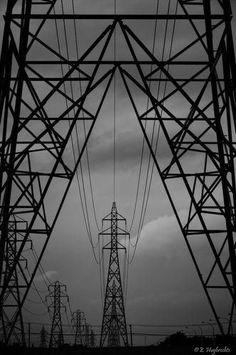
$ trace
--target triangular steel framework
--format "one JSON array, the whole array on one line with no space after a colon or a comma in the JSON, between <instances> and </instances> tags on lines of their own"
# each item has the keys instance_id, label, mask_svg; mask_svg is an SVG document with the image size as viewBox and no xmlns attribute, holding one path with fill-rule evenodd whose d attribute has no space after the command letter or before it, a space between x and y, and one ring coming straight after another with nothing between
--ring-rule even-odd
<instances>
[{"instance_id":1,"label":"triangular steel framework","mask_svg":"<svg viewBox=\"0 0 236 355\"><path fill-rule=\"evenodd\" d=\"M0 284L1 341L9 343L22 312L22 308L60 212L75 173L116 72L120 75L172 207L221 333L229 333L236 301L235 212L236 198L234 161L235 157L236 78L234 49L230 22L232 17L229 0L214 0L198 1L176 0L178 12L147 15L120 14L92 15L57 12L57 0L39 1L8 0L0 64L1 166L0 184L1 198ZM89 21L103 21L103 29L99 35L95 33L92 41L78 58L67 58L60 50L60 45L54 48L43 33L43 29L50 24L84 20ZM136 33L129 21L172 21L176 26L180 23L186 25L192 36L166 60L153 53L141 35ZM29 276L21 265L21 257L29 240L34 243L35 235L45 239L37 263ZM106 56L114 35L118 29L129 58L111 59ZM24 227L15 222L15 235L20 235L13 264L9 265L8 245L12 234L12 219L25 222ZM58 181L63 181L64 189L55 204L55 215L49 214L47 202L53 186ZM173 180L185 188L188 207L184 217L179 210L176 191L171 188ZM225 314L231 313L226 330L219 316L222 309L214 298L218 291L225 294ZM202 240L207 250L208 265L203 265L198 258L198 249L194 249L196 240ZM79 142L73 165L67 157L72 148L71 139L80 132ZM158 159L156 133L157 127L167 154L164 160ZM157 98L152 82L168 83L168 89L161 99ZM37 164L37 157L43 152L51 163L45 166ZM74 81L82 85L82 92L64 89ZM148 109L138 104L137 93L150 101ZM97 96L97 106L91 110L89 105L95 91ZM190 51L201 53L201 57L189 58ZM35 47L43 52L41 59L35 56ZM197 154L197 166L187 163ZM58 100L65 101L64 107L56 107ZM51 69L59 68L56 75L50 76ZM20 286L21 290L19 297L14 297ZM11 310L7 309L6 298L11 305ZM38 90L38 83L43 86L42 92ZM14 284L17 269L18 281ZM173 71L173 67L183 69Z\"/></svg>"}]
</instances>

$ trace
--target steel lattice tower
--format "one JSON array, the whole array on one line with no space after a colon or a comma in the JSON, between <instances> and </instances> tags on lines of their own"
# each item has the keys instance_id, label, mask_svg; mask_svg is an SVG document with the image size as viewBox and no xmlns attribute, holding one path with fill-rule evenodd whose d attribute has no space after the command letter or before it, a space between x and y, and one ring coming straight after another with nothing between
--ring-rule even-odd
<instances>
[{"instance_id":1,"label":"steel lattice tower","mask_svg":"<svg viewBox=\"0 0 236 355\"><path fill-rule=\"evenodd\" d=\"M85 343L85 329L86 321L84 312L80 310L76 310L72 315L72 325L75 333L74 344L77 345L84 345Z\"/></svg>"},{"instance_id":2,"label":"steel lattice tower","mask_svg":"<svg viewBox=\"0 0 236 355\"><path fill-rule=\"evenodd\" d=\"M64 337L62 323L62 309L66 310L66 307L63 302L63 299L66 299L68 302L68 296L66 293L66 286L62 284L58 281L57 281L53 284L49 285L49 295L46 297L51 299L51 303L48 308L52 313L52 321L51 330L50 334L49 347L59 347L64 344Z\"/></svg>"},{"instance_id":3,"label":"steel lattice tower","mask_svg":"<svg viewBox=\"0 0 236 355\"><path fill-rule=\"evenodd\" d=\"M90 347L93 347L91 348L95 347L96 344L95 339L95 335L93 330L91 327L90 332Z\"/></svg>"},{"instance_id":4,"label":"steel lattice tower","mask_svg":"<svg viewBox=\"0 0 236 355\"><path fill-rule=\"evenodd\" d=\"M47 346L47 338L48 334L44 326L43 325L40 331L40 347L42 348L46 348Z\"/></svg>"},{"instance_id":5,"label":"steel lattice tower","mask_svg":"<svg viewBox=\"0 0 236 355\"><path fill-rule=\"evenodd\" d=\"M118 239L121 235L122 237L129 236L129 234L126 230L126 219L117 212L116 203L113 202L111 213L101 220L103 229L99 236L110 236L110 241L103 246L103 250L109 250L110 252L109 262L107 274L107 280L105 294L104 304L102 325L100 342L100 346L103 347L107 341L107 346L113 347L121 346L121 340L125 346L128 346L128 338L125 311L121 277L119 255L119 250L125 250L125 247L120 243ZM108 223L110 226L107 227Z\"/></svg>"},{"instance_id":6,"label":"steel lattice tower","mask_svg":"<svg viewBox=\"0 0 236 355\"><path fill-rule=\"evenodd\" d=\"M1 166L0 183L1 232L0 247L0 288L1 338L5 344L20 331L23 339L22 308L66 197L70 186L116 72L121 79L177 220L207 298L221 333L229 333L236 303L235 208L236 204L235 171L235 150L236 82L235 59L231 25L232 14L229 0L173 0L170 12L165 11L155 14L79 14L67 8L65 13L58 9L59 1L53 0L44 1L8 0L7 4L0 65ZM91 41L84 46L78 56L68 55L60 49L55 40L56 32L55 25L78 23L85 21L92 23L99 22L102 28L99 33L91 28ZM152 49L147 41L150 36L143 36L142 26L156 22L161 24L160 29L164 28L166 23L188 35L180 42L173 36L173 44L167 57ZM39 259L29 276L21 265L22 256L28 240L41 240ZM78 132L86 132L80 135L80 148L75 156L75 161L71 164L71 140ZM53 192L53 185L63 181L52 212L48 203ZM113 47L115 30L122 50L116 60L109 55ZM17 246L10 247L12 238L12 220L25 220L25 225L16 224ZM224 301L224 314L231 314L227 327L221 322L222 304L219 300L219 293ZM184 214L180 207L177 184L184 192ZM203 262L196 241L203 243L206 256ZM158 136L166 159L158 159ZM164 85L161 97L157 97L155 83ZM142 98L149 101L148 109L139 103ZM45 31L53 35L54 41L50 41L50 36L45 35ZM81 84L83 90L79 92L77 84ZM91 109L90 101L97 102ZM7 307L11 296L11 308ZM197 155L196 164L191 163ZM42 153L45 161L40 161Z\"/></svg>"},{"instance_id":7,"label":"steel lattice tower","mask_svg":"<svg viewBox=\"0 0 236 355\"><path fill-rule=\"evenodd\" d=\"M90 329L91 331L90 327L91 328L89 324L87 322L85 325L85 345L86 347L90 347L91 346L91 342Z\"/></svg>"}]
</instances>

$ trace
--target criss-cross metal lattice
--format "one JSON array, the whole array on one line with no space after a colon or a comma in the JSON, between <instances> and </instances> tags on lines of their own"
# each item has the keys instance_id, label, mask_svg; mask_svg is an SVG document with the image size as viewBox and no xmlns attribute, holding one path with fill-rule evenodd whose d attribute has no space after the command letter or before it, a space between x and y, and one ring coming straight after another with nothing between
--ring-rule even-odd
<instances>
[{"instance_id":1,"label":"criss-cross metal lattice","mask_svg":"<svg viewBox=\"0 0 236 355\"><path fill-rule=\"evenodd\" d=\"M128 338L123 293L121 276L119 254L120 250L125 250L125 248L119 240L119 236L124 238L128 234L126 226L126 219L117 212L116 202L113 202L111 213L102 219L102 224L103 230L99 233L100 237L109 236L110 240L103 246L103 252L108 249L110 253L108 269L104 302L102 326L100 341L100 346L102 347L106 345L110 347L118 347L123 343L124 346L128 346Z\"/></svg>"},{"instance_id":2,"label":"criss-cross metal lattice","mask_svg":"<svg viewBox=\"0 0 236 355\"><path fill-rule=\"evenodd\" d=\"M13 274L11 278L11 283L5 295L4 301L5 307L0 315L3 326L3 330L12 320L12 315L15 311L15 304L19 304L20 300L20 295L22 283L21 279L24 274L23 270L27 268L27 259L22 255L19 262L16 266ZM22 240L22 236L20 232L20 228L25 228L25 224L24 221L18 220L9 220L8 237L5 247L6 248L5 259L4 279L7 279L9 271L10 273L12 265L14 265L16 254L17 256L18 247ZM21 310L17 320L14 327L14 336L18 343L25 345L25 338L23 316ZM29 239L28 244L32 244ZM15 233L17 229L18 233Z\"/></svg>"},{"instance_id":3,"label":"criss-cross metal lattice","mask_svg":"<svg viewBox=\"0 0 236 355\"><path fill-rule=\"evenodd\" d=\"M182 232L184 238L221 333L229 332L235 307L236 279L235 235L235 125L236 103L235 86L236 80L234 51L231 26L231 15L230 0L173 0L172 4L178 4L178 11L163 12L153 15L115 14L86 14L72 13L69 9L64 13L57 11L57 0L43 1L8 0L7 6L0 64L1 166L0 183L1 205L0 274L1 341L8 343L21 321L22 308L68 191L108 92L115 73L121 78ZM91 23L99 22L99 33L91 28L91 39L84 44L79 57L64 55L48 34L55 36L52 25L56 22L57 28L72 21L81 22ZM157 20L161 24L170 21L177 32L188 34L180 41L173 36L172 51L167 59L150 50L147 35L143 36L142 27ZM29 276L21 265L21 258L28 240L35 242L39 235L42 242L37 263ZM25 225L16 224L14 233L21 236L16 247L9 251L12 220L19 220L19 215ZM114 30L121 49L115 60L110 57ZM72 149L71 138L77 136L79 131L79 146L72 162L70 158ZM222 311L222 299L224 299L224 313L231 314L226 330L219 317ZM157 97L155 83L166 83L167 87L162 96ZM70 83L81 83L82 91L75 88L72 93ZM185 205L181 206L178 190L185 191L183 198ZM55 196L53 187L60 182L60 193ZM142 98L149 100L148 109L142 103ZM162 157L158 151L156 141L162 146ZM49 202L52 194L54 203L53 212ZM200 252L203 247L205 251L204 261ZM11 309L7 308L11 294ZM13 250L14 260L9 262ZM19 329L24 334L23 325ZM20 284L21 292L17 294ZM134 27L134 19L138 25Z\"/></svg>"},{"instance_id":4,"label":"criss-cross metal lattice","mask_svg":"<svg viewBox=\"0 0 236 355\"><path fill-rule=\"evenodd\" d=\"M119 323L117 320L118 319L117 308L117 297L118 295L115 280L113 280L112 286L110 290L110 294L111 300L109 300L111 303L110 311L108 316L109 326L107 327L108 331L108 347L119 347L120 345ZM127 331L127 324L126 326L126 333Z\"/></svg>"}]
</instances>

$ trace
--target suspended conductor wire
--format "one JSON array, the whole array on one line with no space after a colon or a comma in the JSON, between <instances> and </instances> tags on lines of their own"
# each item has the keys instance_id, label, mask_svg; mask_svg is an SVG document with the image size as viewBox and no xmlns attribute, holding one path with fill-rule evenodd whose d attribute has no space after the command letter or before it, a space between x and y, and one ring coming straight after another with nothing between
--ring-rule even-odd
<instances>
[{"instance_id":1,"label":"suspended conductor wire","mask_svg":"<svg viewBox=\"0 0 236 355\"><path fill-rule=\"evenodd\" d=\"M135 245L135 249L130 263L132 262L134 257L137 246L138 241L143 227L145 215L146 213L148 201L152 180L154 168L154 160L152 164L151 174L149 182L148 191L144 209L142 211L142 220L141 218L137 237L138 235ZM168 22L166 22L165 32L163 49L162 54L162 61L164 58L164 56L166 44L167 30ZM175 29L175 22L177 21L174 21L172 32L170 49L169 54L169 58L171 55L174 35ZM156 144L155 146L154 153L156 156L157 150L159 137L160 129L160 124L159 126L157 136ZM157 98L159 98L160 90L160 80L158 84ZM163 96L164 98L166 90L167 86L167 82L166 81ZM177 13L178 5L178 3L176 3L175 15ZM168 12L169 14L170 6L170 0L169 2L168 8ZM159 78L161 78L162 74L162 72L160 72L160 74ZM162 110L160 114L162 117ZM150 155L149 157L149 163L150 161ZM168 67L169 69L169 64ZM146 189L146 184L145 187Z\"/></svg>"},{"instance_id":2,"label":"suspended conductor wire","mask_svg":"<svg viewBox=\"0 0 236 355\"><path fill-rule=\"evenodd\" d=\"M123 271L123 287L124 303L126 304L127 297L128 283L129 264L128 262L129 258L129 252L130 242L126 234L124 244L125 250Z\"/></svg>"},{"instance_id":3,"label":"suspended conductor wire","mask_svg":"<svg viewBox=\"0 0 236 355\"><path fill-rule=\"evenodd\" d=\"M173 46L174 32L175 34L176 19L173 23L173 26L171 38L169 51L168 58L168 60L171 56ZM155 164L154 160L152 160L151 176L150 177L148 189L148 196L150 195L150 191L152 182L154 168ZM159 125L157 135L156 143L155 146L154 153L156 156L158 146L160 131L160 123ZM165 81L164 86L163 94L162 99L164 99L166 93L167 87L167 81ZM142 225L143 226L145 216L147 208L148 203L148 199L146 199L145 207L144 211L144 215ZM160 98L160 84L161 82L159 80L158 87L157 95L158 101ZM175 15L176 15L178 8L178 2L176 2L176 4ZM160 117L162 117L163 111L163 109L161 109L160 113ZM169 70L169 63L167 66L167 70ZM164 51L163 53L162 60L164 59ZM160 79L161 77L162 72L160 72Z\"/></svg>"},{"instance_id":4,"label":"suspended conductor wire","mask_svg":"<svg viewBox=\"0 0 236 355\"><path fill-rule=\"evenodd\" d=\"M43 299L41 295L42 292L38 290L37 286L36 285L32 279L32 285L34 290L35 290L38 295L40 299L42 304L47 308L48 308L46 303ZM30 278L32 277L32 276L29 271L28 267L26 267L26 269L28 273ZM32 300L29 301L33 303L34 303L36 302L32 302ZM27 297L26 300L29 300ZM32 290L32 287L31 288Z\"/></svg>"},{"instance_id":5,"label":"suspended conductor wire","mask_svg":"<svg viewBox=\"0 0 236 355\"><path fill-rule=\"evenodd\" d=\"M149 198L148 187L148 181L150 178L150 168L152 160L151 152L149 152L148 161L148 166L146 174L145 186L144 190L142 206L141 213L138 230L138 236L139 238L140 236L143 226L145 217L146 209L145 211L146 202ZM169 20L166 21L164 36L163 48L162 52L162 56L161 60L163 61L165 52L167 36ZM154 136L155 136L156 120L154 120L151 137L151 146L153 146ZM155 51L156 36L157 32L157 19L156 21L154 34L153 47L153 55ZM168 7L167 14L169 15L170 10L170 6L171 0L169 0L168 3ZM150 98L148 96L147 103L147 112L149 107L150 102ZM158 98L160 87L160 80L158 83L158 92L157 96ZM149 91L151 87L151 81L149 84ZM161 78L162 71L160 74L159 78ZM158 141L159 134L157 137L157 143ZM159 124L159 129L160 127L160 122ZM137 242L139 242L138 241L138 237ZM152 71L152 66L151 69Z\"/></svg>"},{"instance_id":6,"label":"suspended conductor wire","mask_svg":"<svg viewBox=\"0 0 236 355\"><path fill-rule=\"evenodd\" d=\"M72 318L72 314L73 314L70 302L70 299L68 295L68 305L71 316Z\"/></svg>"},{"instance_id":7,"label":"suspended conductor wire","mask_svg":"<svg viewBox=\"0 0 236 355\"><path fill-rule=\"evenodd\" d=\"M50 281L48 278L46 273L42 265L42 264L41 260L38 265L38 269L42 278L42 279L44 282L47 289L50 282ZM26 250L29 251L31 251L31 254L29 254L30 256L32 255L36 264L38 263L39 259L39 257L34 246L32 241L30 240L31 241L30 248ZM39 294L39 292L38 287L37 289L34 282L32 279L32 283L35 288L35 290L41 298L41 296L40 294L41 293L45 293L47 291L40 290L40 292ZM30 279L32 276L29 271L28 266L26 268L28 272ZM21 221L26 222L24 219L19 216L18 217ZM32 289L34 289L33 287Z\"/></svg>"},{"instance_id":8,"label":"suspended conductor wire","mask_svg":"<svg viewBox=\"0 0 236 355\"><path fill-rule=\"evenodd\" d=\"M101 297L102 305L103 306L104 299L105 295L105 269L104 252L104 240L103 235L99 235L99 244L100 256L99 261L100 259L99 268L100 286ZM104 226L102 222L102 230ZM102 243L101 241L102 238Z\"/></svg>"},{"instance_id":9,"label":"suspended conductor wire","mask_svg":"<svg viewBox=\"0 0 236 355\"><path fill-rule=\"evenodd\" d=\"M91 245L93 249L93 253L96 261L97 263L97 258L95 254L95 252L96 246L94 246L92 236L89 217L87 199L86 201L86 196L84 180L82 167L82 163L80 163L81 175L83 191L84 198L85 208L87 219L87 224L89 228L90 242ZM90 170L90 166L87 146L86 144L85 151L87 159L87 164L89 176L90 188L91 195L95 221L97 226L98 231L99 229L96 214L93 194L93 190ZM66 44L66 51L68 59L69 59L69 52L68 39L65 20L63 20L63 25ZM74 27L75 35L76 49L77 61L79 58L78 41L75 20L74 21ZM78 153L80 156L79 134L77 125L76 121L75 127L76 133L76 137ZM73 102L74 100L74 91L72 83L72 81L70 81L70 87L72 98ZM84 136L86 140L86 133L85 120L83 120ZM81 81L79 81L80 91L81 96L82 94L82 88ZM62 8L62 12L64 15L64 9L63 0L61 0ZM73 9L73 14L75 14L74 9L74 4L72 1ZM75 114L75 108L73 108L74 116ZM82 110L82 115L84 119L84 113ZM76 170L76 174L78 178L78 173ZM80 73L78 73L78 74L80 78ZM73 141L73 136L72 139Z\"/></svg>"},{"instance_id":10,"label":"suspended conductor wire","mask_svg":"<svg viewBox=\"0 0 236 355\"><path fill-rule=\"evenodd\" d=\"M41 276L42 280L45 284L46 287L48 287L48 285L50 282L45 271L44 271L41 261L38 266L38 270ZM36 262L37 265L39 258L37 254L35 249L34 248L33 243L32 246L28 251L31 251L31 254L28 255L32 258L32 260ZM43 293L47 291L39 291ZM30 273L29 276L31 277Z\"/></svg>"},{"instance_id":11,"label":"suspended conductor wire","mask_svg":"<svg viewBox=\"0 0 236 355\"><path fill-rule=\"evenodd\" d=\"M66 314L68 323L70 326L72 332L74 332L74 328L72 324L72 320L73 314L70 302L70 299L68 295L68 301L67 299L68 303L68 304L70 315L70 322L69 322L67 313L67 309L66 312Z\"/></svg>"},{"instance_id":12,"label":"suspended conductor wire","mask_svg":"<svg viewBox=\"0 0 236 355\"><path fill-rule=\"evenodd\" d=\"M69 328L69 332L73 332L73 327L70 320L69 319L67 311L67 309L65 306L65 312L67 324L67 328ZM67 331L68 333L68 330Z\"/></svg>"},{"instance_id":13,"label":"suspended conductor wire","mask_svg":"<svg viewBox=\"0 0 236 355\"><path fill-rule=\"evenodd\" d=\"M102 282L103 290L103 294L105 294L105 286L106 288L105 281L105 269L104 254L104 241L103 239L102 252Z\"/></svg>"},{"instance_id":14,"label":"suspended conductor wire","mask_svg":"<svg viewBox=\"0 0 236 355\"><path fill-rule=\"evenodd\" d=\"M47 276L46 273L43 268L41 262L40 262L38 266L38 270L41 276L42 280L45 284L45 285L47 289L50 282L50 281ZM39 292L38 288L36 286L34 281L32 279L32 283L33 287L32 288L40 297L41 298L40 294L41 292L42 293L46 293L47 291L40 290L40 292L40 293ZM35 249L34 248L32 244L32 250L31 248L32 255L37 265L37 263L39 258L37 254ZM29 271L27 266L27 270L30 277L31 278L32 276Z\"/></svg>"},{"instance_id":15,"label":"suspended conductor wire","mask_svg":"<svg viewBox=\"0 0 236 355\"><path fill-rule=\"evenodd\" d=\"M175 28L176 21L174 21L172 32L170 48L169 53L169 58L170 58L172 50L173 44L173 40L174 36ZM150 193L150 191L152 181L154 166L154 161L153 161L151 173L148 190L148 197ZM160 130L160 125L158 131L158 135L154 152L155 156L157 152L157 150L158 142ZM165 95L167 87L167 82L165 82L164 90L163 95L163 99L165 96ZM144 211L144 215L145 217L148 201L148 199L146 199L146 202ZM159 81L158 92L157 97L159 97L160 83ZM176 7L175 14L177 13L178 5L178 3L176 3ZM161 110L160 115L162 117L163 110ZM143 216L142 227L144 222L144 217ZM169 64L167 67L167 71L169 68ZM142 226L141 228L140 232L141 234ZM161 74L160 72L160 76L161 78ZM137 248L137 243L136 246ZM139 236L140 238L140 235ZM133 261L133 258L132 259Z\"/></svg>"},{"instance_id":16,"label":"suspended conductor wire","mask_svg":"<svg viewBox=\"0 0 236 355\"><path fill-rule=\"evenodd\" d=\"M140 186L141 176L143 163L143 159L145 142L145 138L143 135L142 145L141 156L139 172L137 188L135 202L135 208L130 228L130 232L131 230L134 222L134 218L137 206L138 197ZM134 248L136 244L137 246L138 239L141 232L140 227L141 226L140 222L142 221L143 211L144 202L146 194L146 190L147 180L149 175L150 163L150 158L151 154L149 151L148 169L147 167L146 178L145 187L142 202L141 213L140 217L138 230L137 237L135 245L132 245ZM157 18L155 21L152 49L152 53L154 56L156 42L157 30ZM157 0L156 11L156 15L158 14L159 10L159 0ZM145 131L147 127L147 121L145 121L144 127ZM148 111L149 101L149 97L147 100L147 109ZM152 69L153 65L151 65L150 71L152 71ZM150 81L149 84L149 88L150 90L151 83Z\"/></svg>"},{"instance_id":17,"label":"suspended conductor wire","mask_svg":"<svg viewBox=\"0 0 236 355\"><path fill-rule=\"evenodd\" d=\"M145 189L146 191L147 189L147 194L145 198L145 206L144 204L144 200L143 198L142 211L139 226L137 236L136 242L135 242L133 255L131 260L130 263L133 261L140 236L143 226L146 212L149 198L152 181L155 162L153 160L152 165L151 172L149 180L149 184L148 188L146 188L148 180L146 178ZM168 57L170 58L171 56L173 45L174 34L175 32L176 20L174 20L173 26ZM166 45L167 32L168 26L168 19L166 22L164 40L162 55L162 61L164 58L165 51ZM155 146L154 153L156 156L158 146L160 130L160 122L159 124ZM159 80L157 93L157 97L159 100L160 92L160 82ZM167 82L165 82L163 94L163 98L165 97L167 86ZM178 8L178 2L176 2L175 15L177 14ZM169 0L168 7L168 13L169 15L170 7L170 0ZM153 130L154 130L156 122L157 121L154 121ZM159 78L161 78L162 74L162 72L160 72ZM163 110L161 110L160 115L162 117ZM151 153L149 156L149 163L151 159ZM167 70L169 69L169 65L167 65ZM148 172L150 168L150 166L149 165ZM151 145L153 143L153 139L152 141Z\"/></svg>"},{"instance_id":18,"label":"suspended conductor wire","mask_svg":"<svg viewBox=\"0 0 236 355\"><path fill-rule=\"evenodd\" d=\"M65 311L67 323L68 323L69 331L73 333L74 331L72 323L71 325L71 320L69 320L68 313L67 314L67 309L65 306Z\"/></svg>"},{"instance_id":19,"label":"suspended conductor wire","mask_svg":"<svg viewBox=\"0 0 236 355\"><path fill-rule=\"evenodd\" d=\"M100 289L101 303L103 306L104 294L103 286L102 281L103 283L102 274L102 260L100 240L100 235L98 235L98 239L99 245L98 249L99 251L99 273Z\"/></svg>"},{"instance_id":20,"label":"suspended conductor wire","mask_svg":"<svg viewBox=\"0 0 236 355\"><path fill-rule=\"evenodd\" d=\"M127 294L128 282L129 263L128 262L128 254L130 243L130 236L128 232L127 234L125 234L122 244L124 248L123 265L123 278L122 283L124 299L124 303L126 303ZM127 233L127 223L125 220L125 230ZM127 246L128 244L128 248Z\"/></svg>"},{"instance_id":21,"label":"suspended conductor wire","mask_svg":"<svg viewBox=\"0 0 236 355\"><path fill-rule=\"evenodd\" d=\"M42 302L41 301L37 301L30 299L32 298L27 297L25 301L26 302L27 302L38 305L42 305ZM21 292L19 292L21 296L22 296Z\"/></svg>"},{"instance_id":22,"label":"suspended conductor wire","mask_svg":"<svg viewBox=\"0 0 236 355\"><path fill-rule=\"evenodd\" d=\"M113 203L116 199L116 72L114 73L113 100ZM104 251L104 239L102 235L102 247L101 244L100 239L100 235L98 236L99 250L99 270L100 284L100 288L102 303L103 305L103 301L104 297L106 291L105 290L106 285L105 284L105 272ZM115 26L114 33L114 42L113 51L114 63L116 60L117 55L116 42L116 28ZM116 0L114 0L114 14L116 15L117 11ZM100 229L103 229L103 225L102 223L102 228Z\"/></svg>"},{"instance_id":23,"label":"suspended conductor wire","mask_svg":"<svg viewBox=\"0 0 236 355\"><path fill-rule=\"evenodd\" d=\"M28 313L35 316L43 316L47 314L48 312L47 311L43 313L37 313L30 310L24 306L22 308Z\"/></svg>"},{"instance_id":24,"label":"suspended conductor wire","mask_svg":"<svg viewBox=\"0 0 236 355\"><path fill-rule=\"evenodd\" d=\"M144 152L145 142L145 138L143 135L142 143L141 154L139 168L138 179L136 191L135 201L134 205L134 209L133 213L129 230L130 233L133 227L136 213L139 193L140 188L141 176L143 165ZM152 50L152 54L154 55L156 39L157 29L157 18L155 21L154 32ZM159 10L159 0L157 0L156 11L155 10L156 15L158 14ZM145 120L144 129L146 130L147 123ZM151 66L151 71L152 69L152 64ZM149 82L149 86L150 88L150 84Z\"/></svg>"},{"instance_id":25,"label":"suspended conductor wire","mask_svg":"<svg viewBox=\"0 0 236 355\"><path fill-rule=\"evenodd\" d=\"M86 228L87 233L90 239L89 229L89 226L87 220L85 210L83 201L82 196L81 188L79 180L78 172L76 169L76 174L79 191L80 198L81 200L82 210ZM58 50L61 56L61 47L59 37L59 31L58 29L57 20L55 19L56 34L58 47ZM75 150L74 141L72 136L71 134L72 151L74 162L76 162ZM61 65L61 69L62 77L64 76L64 70L62 64ZM64 93L66 93L66 89L64 81L63 83L63 87ZM83 170L81 165L80 164L81 176L83 176ZM66 104L66 108L68 108L68 103L66 98L65 100ZM54 10L54 15L55 13L55 8ZM78 150L80 149L78 145ZM69 113L68 116L70 116Z\"/></svg>"},{"instance_id":26,"label":"suspended conductor wire","mask_svg":"<svg viewBox=\"0 0 236 355\"><path fill-rule=\"evenodd\" d=\"M123 277L122 282L123 294L125 293L126 281L126 258L127 254L126 256L127 251L126 246L126 235L125 235L123 240L122 243L122 244L124 248L123 263Z\"/></svg>"},{"instance_id":27,"label":"suspended conductor wire","mask_svg":"<svg viewBox=\"0 0 236 355\"><path fill-rule=\"evenodd\" d=\"M51 282L47 276L47 275L43 267L41 261L39 264L39 270L41 274L41 276L45 283L46 287L48 287L48 286ZM36 261L37 262L39 258L39 257L33 245L32 246L32 254L33 254Z\"/></svg>"},{"instance_id":28,"label":"suspended conductor wire","mask_svg":"<svg viewBox=\"0 0 236 355\"><path fill-rule=\"evenodd\" d=\"M114 109L113 116L114 120L113 125L113 141L114 139L113 146L113 201L117 200L116 199L116 72L115 70L114 77ZM114 33L114 46L113 50L114 62L116 62L116 28L115 26ZM116 0L114 0L114 13L116 16Z\"/></svg>"},{"instance_id":29,"label":"suspended conductor wire","mask_svg":"<svg viewBox=\"0 0 236 355\"><path fill-rule=\"evenodd\" d=\"M124 295L125 301L126 304L127 298L128 286L129 270L129 263L130 247L130 236L129 234L128 247L128 248L126 256L126 286Z\"/></svg>"},{"instance_id":30,"label":"suspended conductor wire","mask_svg":"<svg viewBox=\"0 0 236 355\"><path fill-rule=\"evenodd\" d=\"M81 162L80 164L81 174L83 197L84 195L84 201L86 214L87 222L90 238L92 243L92 247L95 247L93 246L92 237L90 223L89 215L88 210L86 196L84 180L82 166ZM63 24L64 34L66 46L66 51L67 59L69 60L70 55L69 53L68 38L67 34L66 23L65 19L63 19ZM76 137L78 153L80 155L81 150L80 149L79 139L79 135L77 127L77 121L75 125L76 131ZM74 100L74 92L73 88L72 81L70 81L70 89L73 102ZM61 4L62 12L63 16L65 14L64 9L64 5L63 0L61 0ZM73 109L74 117L76 113L74 107ZM73 142L73 137L71 134L71 139ZM74 161L76 165L76 157L74 160ZM76 174L78 177L78 173L76 169ZM67 102L67 109L68 107L68 100ZM69 70L69 66L68 64L68 68Z\"/></svg>"},{"instance_id":31,"label":"suspended conductor wire","mask_svg":"<svg viewBox=\"0 0 236 355\"><path fill-rule=\"evenodd\" d=\"M99 232L100 230L96 212L94 197L94 194L92 181L91 172L89 159L89 155L87 145L86 145L85 149L87 164L89 180L90 189L92 202L93 212L96 225L96 226ZM75 38L75 43L77 62L79 59L79 50L77 28L76 22L74 17L73 21ZM74 0L72 0L72 10L74 16L75 14L75 9ZM80 80L79 83L80 94L81 96L83 92L82 88L82 84ZM85 121L83 120L84 132L86 137L86 132ZM84 119L84 111L82 111L82 116ZM76 133L77 131L77 122L76 124ZM80 76L80 73L77 74Z\"/></svg>"},{"instance_id":32,"label":"suspended conductor wire","mask_svg":"<svg viewBox=\"0 0 236 355\"><path fill-rule=\"evenodd\" d=\"M80 200L81 200L82 211L85 223L85 225L90 244L91 244L95 261L98 263L94 248L91 231L89 216L88 212L86 196L84 183L83 174L82 164L79 164L81 173L82 187L82 191L81 188L78 172L76 169L76 178L79 191ZM69 61L69 52L67 36L65 21L65 19L63 19L63 26L66 45L67 58ZM55 19L56 36L57 40L58 50L61 56L61 48L59 36L59 32L57 23L57 19ZM72 152L74 163L76 164L75 146L74 143L73 136L71 135ZM80 150L78 134L76 134L77 142L77 146L78 152L80 155ZM62 77L64 76L64 71L62 63L61 65L61 69ZM63 85L63 89L65 94L66 94L66 86L64 81ZM62 13L64 13L63 1L61 0L61 3ZM68 101L66 97L65 100L66 108L68 108ZM83 191L84 198L84 202L83 203L82 192ZM55 8L53 8L54 13L55 15ZM75 110L73 107L73 111L75 114ZM73 95L73 93L71 90L71 95ZM69 119L70 118L70 114L68 114ZM69 126L70 126L70 122L68 121Z\"/></svg>"},{"instance_id":33,"label":"suspended conductor wire","mask_svg":"<svg viewBox=\"0 0 236 355\"><path fill-rule=\"evenodd\" d=\"M168 60L171 56L173 46L174 32L175 34L176 19L173 23L173 26L172 31L170 44L168 58ZM150 177L148 189L148 196L150 195L150 191L153 175L153 174L155 163L153 159L152 162L151 175ZM160 123L159 125L157 135L156 143L155 146L154 153L156 156L158 146L160 131ZM148 200L148 198L147 197L144 210L142 226L143 226L145 216L147 208ZM161 81L159 81L158 84L157 97L159 101L160 99L160 89ZM164 85L164 87L162 99L164 99L166 93L167 87L167 80ZM175 15L177 14L178 6L178 1L176 4ZM165 51L163 51L162 56L162 60L164 60L164 57ZM162 117L163 112L162 108L160 112L160 117ZM169 63L167 66L167 70L169 70ZM161 80L162 73L161 71L160 74L160 78ZM166 41L166 33L165 35L165 43Z\"/></svg>"}]
</instances>

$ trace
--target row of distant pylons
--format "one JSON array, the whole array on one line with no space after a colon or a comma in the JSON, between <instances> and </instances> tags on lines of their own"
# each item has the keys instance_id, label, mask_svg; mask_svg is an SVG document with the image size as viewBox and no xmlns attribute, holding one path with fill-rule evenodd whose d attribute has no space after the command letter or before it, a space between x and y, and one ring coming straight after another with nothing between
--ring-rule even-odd
<instances>
[{"instance_id":1,"label":"row of distant pylons","mask_svg":"<svg viewBox=\"0 0 236 355\"><path fill-rule=\"evenodd\" d=\"M104 302L102 326L100 341L100 346L118 347L123 345L128 347L128 337L124 301L120 268L119 257L119 250L125 250L125 248L118 240L119 235L123 237L125 232L128 235L126 223L126 219L117 212L116 203L113 201L111 212L102 221L102 230L100 236L109 235L110 241L105 245L104 249L108 249L110 253ZM61 347L64 343L64 339L62 323L62 310L66 310L66 306L63 302L63 299L68 301L68 296L66 292L66 286L57 281L49 286L49 294L46 298L50 298L49 310L52 316L52 323L49 343L49 347ZM72 313L72 325L74 333L74 345L78 345L91 347L95 347L95 340L93 331L86 321L84 311L78 310ZM41 339L45 337L41 333Z\"/></svg>"},{"instance_id":2,"label":"row of distant pylons","mask_svg":"<svg viewBox=\"0 0 236 355\"><path fill-rule=\"evenodd\" d=\"M48 343L49 348L59 347L63 346L65 342L64 337L63 327L62 320L62 310L66 311L66 306L62 299L69 301L68 296L66 292L66 286L58 281L54 283L49 285L49 294L46 299L50 298L50 303L48 308L51 315L52 322L49 337L49 343L47 342L48 335L44 327L41 329L40 336L40 342L41 347L46 347ZM71 313L71 325L73 330L74 336L74 345L89 347L95 347L95 342L94 333L91 326L87 323L86 319L85 314L82 310L78 309L75 312Z\"/></svg>"}]
</instances>

